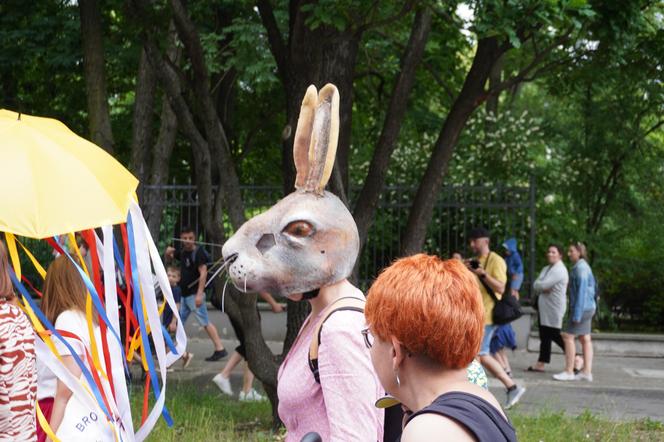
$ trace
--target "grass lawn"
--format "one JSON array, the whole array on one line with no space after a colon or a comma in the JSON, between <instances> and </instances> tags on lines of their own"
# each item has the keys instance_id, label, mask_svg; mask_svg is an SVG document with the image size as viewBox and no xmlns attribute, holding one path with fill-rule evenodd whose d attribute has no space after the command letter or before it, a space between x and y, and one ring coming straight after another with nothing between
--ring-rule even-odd
<instances>
[{"instance_id":1,"label":"grass lawn","mask_svg":"<svg viewBox=\"0 0 664 442\"><path fill-rule=\"evenodd\" d=\"M173 428L168 428L161 418L147 440L152 442L265 441L283 441L283 433L275 434L270 431L271 417L269 402L253 403L242 403L205 388L197 389L190 384L169 386L166 404L175 422ZM510 413L510 417L517 430L519 441L549 442L594 441L664 441L664 423L648 420L625 422L613 422L586 413L572 417L561 413L545 412L535 416L521 414L517 411ZM142 390L135 387L132 393L132 405L139 420L142 404Z\"/></svg>"}]
</instances>

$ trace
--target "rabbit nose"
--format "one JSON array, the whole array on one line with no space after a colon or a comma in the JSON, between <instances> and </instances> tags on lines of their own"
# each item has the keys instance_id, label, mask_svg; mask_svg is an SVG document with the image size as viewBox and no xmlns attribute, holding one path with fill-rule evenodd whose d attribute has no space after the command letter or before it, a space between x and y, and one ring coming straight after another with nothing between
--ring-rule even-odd
<instances>
[{"instance_id":1,"label":"rabbit nose","mask_svg":"<svg viewBox=\"0 0 664 442\"><path fill-rule=\"evenodd\" d=\"M273 234L263 234L259 240L256 244L256 248L260 251L261 254L264 254L274 246L276 245L275 238Z\"/></svg>"}]
</instances>

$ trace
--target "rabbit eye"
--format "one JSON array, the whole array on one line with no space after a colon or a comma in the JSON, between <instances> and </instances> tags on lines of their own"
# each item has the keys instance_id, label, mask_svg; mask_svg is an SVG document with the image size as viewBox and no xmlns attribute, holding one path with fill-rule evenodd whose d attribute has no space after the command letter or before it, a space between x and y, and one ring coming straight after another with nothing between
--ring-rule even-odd
<instances>
[{"instance_id":1,"label":"rabbit eye","mask_svg":"<svg viewBox=\"0 0 664 442\"><path fill-rule=\"evenodd\" d=\"M295 221L290 223L284 228L284 232L292 236L302 238L310 236L314 231L313 226L309 223L305 221Z\"/></svg>"}]
</instances>

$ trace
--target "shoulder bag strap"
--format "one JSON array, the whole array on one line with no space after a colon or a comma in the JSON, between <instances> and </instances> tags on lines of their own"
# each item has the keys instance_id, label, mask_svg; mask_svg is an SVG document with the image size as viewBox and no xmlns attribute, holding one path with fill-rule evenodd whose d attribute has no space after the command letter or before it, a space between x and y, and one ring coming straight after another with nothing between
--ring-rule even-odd
<instances>
[{"instance_id":1,"label":"shoulder bag strap","mask_svg":"<svg viewBox=\"0 0 664 442\"><path fill-rule=\"evenodd\" d=\"M320 383L320 379L318 369L318 357L319 347L321 343L321 334L323 325L330 316L336 312L345 310L356 311L362 313L364 312L365 301L354 297L344 297L338 299L328 306L322 317L315 326L313 332L313 336L309 350L309 366L317 383Z\"/></svg>"}]
</instances>

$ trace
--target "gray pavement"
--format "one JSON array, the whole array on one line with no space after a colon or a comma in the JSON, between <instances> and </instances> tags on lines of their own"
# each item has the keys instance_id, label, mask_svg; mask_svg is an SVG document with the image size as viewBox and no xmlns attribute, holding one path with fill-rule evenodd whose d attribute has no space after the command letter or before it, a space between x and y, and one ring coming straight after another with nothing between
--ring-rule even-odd
<instances>
[{"instance_id":1,"label":"gray pavement","mask_svg":"<svg viewBox=\"0 0 664 442\"><path fill-rule=\"evenodd\" d=\"M648 418L664 422L664 359L596 356L594 363L594 382L562 382L553 380L551 376L561 370L563 363L562 355L554 355L546 373L532 373L523 371L537 359L537 354L523 350L513 352L510 357L515 380L527 387L527 391L514 411L527 414L538 414L544 411L556 412L563 411L571 415L576 415L587 410L613 420L628 420ZM217 391L210 379L223 368L226 359L216 362L207 362L203 359L212 353L212 343L202 334L193 330L188 349L196 355L187 370L182 370L179 361L174 365L175 371L169 374L169 383L182 383L195 385L199 388ZM505 390L497 379L490 379L490 389L500 401L504 400ZM239 392L241 384L242 370L240 365L234 372L231 381L234 391ZM224 339L224 344L230 352L237 345L236 341ZM269 345L274 352L280 352L282 343L270 341ZM257 380L254 385L260 390Z\"/></svg>"},{"instance_id":2,"label":"gray pavement","mask_svg":"<svg viewBox=\"0 0 664 442\"><path fill-rule=\"evenodd\" d=\"M552 375L561 371L564 363L563 356L554 354L546 373L525 372L526 368L537 361L537 354L524 351L516 351L509 357L516 382L526 386L527 391L515 410L527 414L537 414L543 411L564 411L572 416L587 411L614 420L628 420L648 418L664 422L664 358L644 358L595 356L593 367L594 382L564 382L553 380ZM497 379L490 379L490 389L499 400L504 400L505 390Z\"/></svg>"},{"instance_id":3,"label":"gray pavement","mask_svg":"<svg viewBox=\"0 0 664 442\"><path fill-rule=\"evenodd\" d=\"M628 357L617 355L609 356L596 353L593 370L594 383L562 382L553 380L551 376L563 369L563 356L557 353L553 354L547 373L524 372L526 368L537 360L537 352L518 350L509 355L515 380L527 387L527 391L516 408L517 412L537 414L543 411L564 411L572 415L587 411L615 420L649 418L664 422L664 357ZM169 374L173 383L192 383L199 388L208 388L217 392L215 385L211 383L211 378L222 369L227 359L212 363L203 360L212 353L213 348L211 342L192 316L185 328L190 339L188 349L196 355L190 366L183 371L179 362L174 365L176 371ZM280 352L285 331L285 313L277 314L262 310L262 329L269 346L276 353ZM226 347L230 352L237 344L232 328L226 316L214 308L209 308L210 319L217 327ZM504 400L505 390L497 379L490 379L490 389L500 401ZM230 379L237 396L241 385L242 369L239 365ZM664 345L651 342L651 345ZM531 350L537 347L529 346Z\"/></svg>"}]
</instances>

